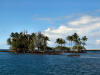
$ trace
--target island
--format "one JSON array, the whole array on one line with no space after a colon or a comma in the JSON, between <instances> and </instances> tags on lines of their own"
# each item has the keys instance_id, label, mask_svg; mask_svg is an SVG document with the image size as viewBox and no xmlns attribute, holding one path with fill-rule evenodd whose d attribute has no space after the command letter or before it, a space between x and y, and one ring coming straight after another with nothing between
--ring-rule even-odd
<instances>
[{"instance_id":1,"label":"island","mask_svg":"<svg viewBox=\"0 0 100 75\"><path fill-rule=\"evenodd\" d=\"M49 37L40 32L36 33L32 32L34 33L28 34L27 30L26 32L22 32L18 33L18 32L13 33L13 31L7 41L8 45L10 45L10 49L11 51L9 52L18 53L31 53L35 54L33 53L38 54L60 54L68 52L73 53L82 53L86 52L86 47L85 49L86 42L88 38L85 36L84 35L81 39L77 33L75 33L72 35L66 36L66 37L65 39L61 38L57 38L55 41L56 44L59 44L55 47L49 47L48 45L48 41L50 41ZM67 46L65 45L67 42Z\"/></svg>"}]
</instances>

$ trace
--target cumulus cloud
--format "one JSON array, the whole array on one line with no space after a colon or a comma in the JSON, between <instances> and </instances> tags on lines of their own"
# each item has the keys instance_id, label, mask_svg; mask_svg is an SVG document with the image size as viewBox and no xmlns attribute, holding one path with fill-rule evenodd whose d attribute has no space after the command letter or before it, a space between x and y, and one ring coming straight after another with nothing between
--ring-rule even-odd
<instances>
[{"instance_id":1,"label":"cumulus cloud","mask_svg":"<svg viewBox=\"0 0 100 75\"><path fill-rule=\"evenodd\" d=\"M49 42L49 46L50 45L54 46L55 42L53 41L57 39L56 38L60 37L65 39L66 37L67 36L72 34L76 32L77 33L81 36L82 36L86 35L89 39L89 41L95 41L96 41L95 45L100 44L100 17L89 16L85 15L87 16L83 16L76 18L76 19L71 21L71 19L68 23L67 21L67 24L63 24L62 26L62 23L59 27L55 28L49 28L45 30L44 34L48 36L48 38L49 36L51 41ZM91 42L87 42L89 43Z\"/></svg>"}]
</instances>

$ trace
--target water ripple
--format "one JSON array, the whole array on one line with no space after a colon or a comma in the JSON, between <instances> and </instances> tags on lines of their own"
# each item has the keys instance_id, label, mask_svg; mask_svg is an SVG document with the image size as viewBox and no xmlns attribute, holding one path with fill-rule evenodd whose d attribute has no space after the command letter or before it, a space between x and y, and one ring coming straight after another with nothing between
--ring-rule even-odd
<instances>
[{"instance_id":1,"label":"water ripple","mask_svg":"<svg viewBox=\"0 0 100 75\"><path fill-rule=\"evenodd\" d=\"M20 55L5 53L0 53L0 75L100 75L100 55L94 54L93 55L85 53L86 54L79 54L82 56L78 57L68 57L67 54L61 55L40 55L24 54L18 54Z\"/></svg>"}]
</instances>

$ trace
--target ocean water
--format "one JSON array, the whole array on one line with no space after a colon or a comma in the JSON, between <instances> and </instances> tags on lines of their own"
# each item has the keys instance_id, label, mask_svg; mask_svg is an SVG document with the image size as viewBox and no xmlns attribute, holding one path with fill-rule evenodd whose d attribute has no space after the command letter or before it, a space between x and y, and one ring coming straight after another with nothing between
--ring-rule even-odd
<instances>
[{"instance_id":1,"label":"ocean water","mask_svg":"<svg viewBox=\"0 0 100 75\"><path fill-rule=\"evenodd\" d=\"M0 52L0 75L100 75L100 54L99 50L98 52L92 52L94 51L90 52L90 50L88 53L84 53L80 54L80 57L72 57L66 56L70 53L61 54L63 55L39 55L33 54L35 55L31 54L15 54L4 52Z\"/></svg>"}]
</instances>

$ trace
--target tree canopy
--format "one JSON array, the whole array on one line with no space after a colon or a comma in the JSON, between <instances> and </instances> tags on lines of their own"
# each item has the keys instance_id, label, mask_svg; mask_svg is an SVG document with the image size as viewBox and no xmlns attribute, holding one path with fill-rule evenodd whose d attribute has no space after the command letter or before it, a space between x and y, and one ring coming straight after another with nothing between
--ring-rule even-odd
<instances>
[{"instance_id":1,"label":"tree canopy","mask_svg":"<svg viewBox=\"0 0 100 75\"><path fill-rule=\"evenodd\" d=\"M21 33L15 32L17 33L11 33L10 38L8 38L7 42L11 49L16 51L17 52L21 52L32 51L36 49L40 50L45 51L47 46L47 41L49 41L49 38L41 33L42 32L38 32L38 34L35 33L29 34L25 32L19 32Z\"/></svg>"}]
</instances>

